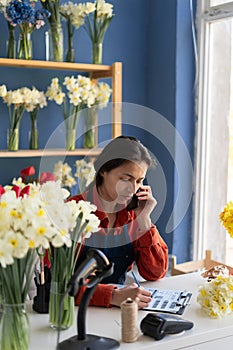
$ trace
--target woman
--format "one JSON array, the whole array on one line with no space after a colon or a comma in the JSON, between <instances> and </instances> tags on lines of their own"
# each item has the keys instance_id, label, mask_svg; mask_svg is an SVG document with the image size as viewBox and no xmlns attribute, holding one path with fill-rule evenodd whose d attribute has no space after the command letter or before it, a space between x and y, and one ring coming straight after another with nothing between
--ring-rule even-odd
<instances>
[{"instance_id":1,"label":"woman","mask_svg":"<svg viewBox=\"0 0 233 350\"><path fill-rule=\"evenodd\" d=\"M151 293L133 283L120 289L113 284L124 284L126 272L136 263L140 274L145 280L156 280L165 276L168 265L168 249L157 229L151 222L150 215L156 204L156 201L152 194L150 186L143 184L148 169L153 165L153 161L147 149L136 138L121 136L112 140L103 150L94 163L96 174L94 182L90 185L87 191L80 195L69 198L78 201L82 199L94 203L97 207L96 214L100 220L100 229L98 233L93 233L91 237L85 240L78 263L85 259L87 250L92 247L102 250L109 260L114 263L114 273L100 282L91 300L90 305L110 307L120 305L122 301L129 297L133 299L138 298L138 308L147 307L151 299ZM81 287L76 297L76 305L80 302L84 289Z\"/></svg>"}]
</instances>

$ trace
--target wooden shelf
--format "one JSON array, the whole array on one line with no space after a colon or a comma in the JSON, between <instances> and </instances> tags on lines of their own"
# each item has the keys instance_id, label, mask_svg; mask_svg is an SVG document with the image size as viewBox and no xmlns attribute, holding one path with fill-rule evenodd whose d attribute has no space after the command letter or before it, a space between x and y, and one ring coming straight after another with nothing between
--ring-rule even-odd
<instances>
[{"instance_id":1,"label":"wooden shelf","mask_svg":"<svg viewBox=\"0 0 233 350\"><path fill-rule=\"evenodd\" d=\"M48 61L36 60L11 59L6 58L0 58L0 66L12 67L19 68L26 68L43 69L66 70L70 70L82 72L89 72L93 78L112 77L112 66L108 65L86 64L79 63L59 62Z\"/></svg>"},{"instance_id":2,"label":"wooden shelf","mask_svg":"<svg viewBox=\"0 0 233 350\"><path fill-rule=\"evenodd\" d=\"M122 134L122 62L115 62L111 65L103 65L79 63L59 62L36 60L28 60L16 59L0 58L0 67L26 68L56 70L61 70L90 73L91 79L108 78L112 78L112 139ZM83 148L68 152L63 149L49 150L20 150L16 152L0 151L0 158L5 157L5 158L26 157L56 156L64 155L69 156L95 156L99 154L101 150L92 150Z\"/></svg>"},{"instance_id":3,"label":"wooden shelf","mask_svg":"<svg viewBox=\"0 0 233 350\"><path fill-rule=\"evenodd\" d=\"M22 150L14 151L0 150L0 158L5 158L36 157L59 156L91 156L89 157L97 156L101 153L102 149L101 148L95 149L91 149L82 148L72 151L68 151L64 149L54 149L34 150Z\"/></svg>"}]
</instances>

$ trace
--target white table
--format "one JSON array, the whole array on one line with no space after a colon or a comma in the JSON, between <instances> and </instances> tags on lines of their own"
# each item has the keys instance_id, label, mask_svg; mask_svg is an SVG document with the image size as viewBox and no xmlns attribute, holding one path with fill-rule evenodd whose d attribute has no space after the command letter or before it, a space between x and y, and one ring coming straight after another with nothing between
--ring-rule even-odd
<instances>
[{"instance_id":1,"label":"white table","mask_svg":"<svg viewBox=\"0 0 233 350\"><path fill-rule=\"evenodd\" d=\"M120 342L120 349L128 350L147 349L172 350L177 349L202 350L220 350L218 349L228 350L232 349L233 339L233 316L229 316L223 319L212 319L207 316L196 301L197 293L199 287L204 281L199 272L184 275L168 277L156 282L147 282L145 285L149 287L156 287L162 289L170 289L179 290L186 289L193 293L190 303L187 307L182 317L193 322L194 326L192 329L176 335L167 335L161 340L157 341L152 338L143 335L139 330L140 334L137 342L131 343L125 343L121 342L121 330L120 326L121 318L121 312L119 308L111 308L89 307L87 312L86 329L87 333L99 335L115 339ZM31 335L30 350L51 350L56 349L57 332L51 329L48 324L48 315L39 314L32 311L29 315L31 327ZM69 330L61 331L60 341L67 339L77 334L76 322ZM146 311L140 310L138 316L138 327L140 326L140 322L146 315Z\"/></svg>"}]
</instances>

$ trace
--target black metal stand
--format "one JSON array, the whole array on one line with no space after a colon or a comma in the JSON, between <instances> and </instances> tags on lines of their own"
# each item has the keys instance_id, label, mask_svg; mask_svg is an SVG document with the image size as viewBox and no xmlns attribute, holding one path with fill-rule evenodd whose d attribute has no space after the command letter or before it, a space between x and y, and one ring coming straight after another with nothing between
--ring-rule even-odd
<instances>
[{"instance_id":1,"label":"black metal stand","mask_svg":"<svg viewBox=\"0 0 233 350\"><path fill-rule=\"evenodd\" d=\"M99 336L90 334L86 334L85 319L86 321L86 313L89 302L97 286L97 284L91 288L87 288L81 300L78 313L77 322L78 335L72 337L58 344L57 349L60 350L99 350L116 349L120 346L119 342L113 339Z\"/></svg>"},{"instance_id":2,"label":"black metal stand","mask_svg":"<svg viewBox=\"0 0 233 350\"><path fill-rule=\"evenodd\" d=\"M120 346L119 342L113 339L90 334L86 335L86 329L85 325L87 308L91 298L98 284L102 279L104 277L111 275L113 272L113 264L109 262L105 255L100 251L96 249L89 249L86 260L82 263L71 279L69 285L69 295L75 296L80 286L86 285L86 289L82 297L79 307L77 322L77 335L74 336L62 342L57 345L57 350L101 350L116 349ZM85 279L89 277L89 281L85 283Z\"/></svg>"}]
</instances>

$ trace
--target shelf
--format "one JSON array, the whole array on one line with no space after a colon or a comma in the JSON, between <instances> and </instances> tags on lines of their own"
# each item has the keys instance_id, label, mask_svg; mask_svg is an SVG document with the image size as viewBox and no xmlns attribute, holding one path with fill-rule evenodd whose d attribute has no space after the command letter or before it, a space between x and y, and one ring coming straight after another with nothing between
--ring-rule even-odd
<instances>
[{"instance_id":1,"label":"shelf","mask_svg":"<svg viewBox=\"0 0 233 350\"><path fill-rule=\"evenodd\" d=\"M95 78L108 77L112 77L112 66L107 65L87 64L80 63L58 62L49 61L35 60L12 59L4 58L0 58L0 66L12 67L19 68L27 68L42 69L67 70L72 70L82 72L87 72L91 73L92 77Z\"/></svg>"},{"instance_id":2,"label":"shelf","mask_svg":"<svg viewBox=\"0 0 233 350\"><path fill-rule=\"evenodd\" d=\"M89 149L81 148L73 151L67 151L64 149L55 149L35 150L20 150L13 152L15 151L0 150L0 158L10 158L37 157L58 156L91 156L89 157L97 156L101 153L102 149L98 148L99 149Z\"/></svg>"}]
</instances>

